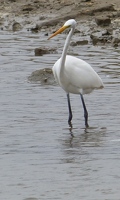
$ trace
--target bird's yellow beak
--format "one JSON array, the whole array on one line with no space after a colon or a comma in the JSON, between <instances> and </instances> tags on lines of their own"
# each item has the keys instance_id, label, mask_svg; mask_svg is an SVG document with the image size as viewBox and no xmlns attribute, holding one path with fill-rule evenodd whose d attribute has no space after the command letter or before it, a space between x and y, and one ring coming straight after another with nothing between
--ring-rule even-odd
<instances>
[{"instance_id":1,"label":"bird's yellow beak","mask_svg":"<svg viewBox=\"0 0 120 200\"><path fill-rule=\"evenodd\" d=\"M69 27L70 26L65 26L63 25L62 27L49 37L48 40L57 35L58 34L62 33L63 31Z\"/></svg>"}]
</instances>

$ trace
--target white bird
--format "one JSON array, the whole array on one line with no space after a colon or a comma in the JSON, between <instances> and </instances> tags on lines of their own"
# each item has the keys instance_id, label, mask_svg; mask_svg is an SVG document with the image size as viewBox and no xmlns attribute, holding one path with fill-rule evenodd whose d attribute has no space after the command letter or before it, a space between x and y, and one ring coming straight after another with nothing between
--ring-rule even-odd
<instances>
[{"instance_id":1,"label":"white bird","mask_svg":"<svg viewBox=\"0 0 120 200\"><path fill-rule=\"evenodd\" d=\"M88 114L84 100L83 95L86 94L90 93L95 89L100 89L104 87L101 79L91 66L86 62L85 61L75 57L74 56L66 55L70 42L72 36L74 32L76 25L76 21L73 19L69 19L71 20L66 21L64 25L47 39L50 39L65 30L65 29L70 28L70 31L66 39L63 50L61 58L57 60L52 69L55 78L58 83L63 89L66 92L67 96L68 105L69 113L68 123L72 128L72 122L71 124L72 118L72 113L70 101L70 97L69 93L78 94L80 94L84 110L85 126L89 128L88 121Z\"/></svg>"}]
</instances>

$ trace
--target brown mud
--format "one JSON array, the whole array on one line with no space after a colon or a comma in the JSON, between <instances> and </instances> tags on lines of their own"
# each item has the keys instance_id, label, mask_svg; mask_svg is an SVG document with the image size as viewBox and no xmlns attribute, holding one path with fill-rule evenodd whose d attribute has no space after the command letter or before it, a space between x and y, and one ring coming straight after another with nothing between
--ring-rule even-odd
<instances>
[{"instance_id":1,"label":"brown mud","mask_svg":"<svg viewBox=\"0 0 120 200\"><path fill-rule=\"evenodd\" d=\"M0 0L0 26L1 30L7 30L18 31L22 29L26 29L33 32L43 32L47 35L58 28L62 24L67 20L71 18L75 18L78 23L78 32L84 31L84 34L89 35L90 38L93 44L110 43L114 46L118 46L120 42L120 37L118 31L120 24L120 5L119 0L106 0L108 1L100 0L47 0L49 1L43 0ZM84 23L84 25L89 27L89 31L87 32L81 29L81 23ZM117 36L116 34L117 31Z\"/></svg>"},{"instance_id":2,"label":"brown mud","mask_svg":"<svg viewBox=\"0 0 120 200\"><path fill-rule=\"evenodd\" d=\"M0 24L2 28L6 27L6 28L10 29L10 26L15 28L15 23L20 23L20 26L18 26L18 29L26 27L29 27L34 28L34 26L38 26L38 29L42 28L43 26L47 27L56 25L70 18L74 18L78 21L83 20L94 20L99 16L104 18L108 17L112 20L119 19L120 15L120 5L119 0L106 0L108 1L100 0L47 0L49 1L43 0L1 0L0 3Z\"/></svg>"}]
</instances>

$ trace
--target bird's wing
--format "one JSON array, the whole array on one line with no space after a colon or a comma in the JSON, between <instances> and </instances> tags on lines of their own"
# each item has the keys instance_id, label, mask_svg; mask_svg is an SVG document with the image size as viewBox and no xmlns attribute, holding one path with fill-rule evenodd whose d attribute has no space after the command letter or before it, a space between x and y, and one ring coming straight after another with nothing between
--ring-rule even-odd
<instances>
[{"instance_id":1,"label":"bird's wing","mask_svg":"<svg viewBox=\"0 0 120 200\"><path fill-rule=\"evenodd\" d=\"M101 79L91 66L86 62L85 61L75 57L71 56L66 56L65 67L65 74L69 80L74 86L79 87L84 89L89 88L98 88L102 86L103 86L102 80Z\"/></svg>"}]
</instances>

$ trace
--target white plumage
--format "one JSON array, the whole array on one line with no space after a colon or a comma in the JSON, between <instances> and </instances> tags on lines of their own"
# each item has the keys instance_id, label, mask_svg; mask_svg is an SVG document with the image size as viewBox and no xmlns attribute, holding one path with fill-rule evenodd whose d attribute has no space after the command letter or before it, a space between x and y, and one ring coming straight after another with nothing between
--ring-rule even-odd
<instances>
[{"instance_id":1,"label":"white plumage","mask_svg":"<svg viewBox=\"0 0 120 200\"><path fill-rule=\"evenodd\" d=\"M47 39L49 39L64 31L66 28L70 28L71 29L66 39L61 58L57 60L52 69L53 71L54 76L59 85L64 89L67 94L68 105L69 111L69 115L68 122L71 127L72 127L71 121L72 119L72 112L70 102L70 98L69 93L78 94L80 94L84 110L85 124L86 127L88 127L88 114L84 100L83 95L86 94L90 93L95 89L100 89L104 87L101 79L91 66L86 62L85 61L75 57L73 56L67 55L66 56L70 41L70 40L74 32L76 26L76 22L74 19L70 19L57 31L51 36Z\"/></svg>"},{"instance_id":2,"label":"white plumage","mask_svg":"<svg viewBox=\"0 0 120 200\"><path fill-rule=\"evenodd\" d=\"M61 58L57 60L52 69L53 71L54 76L59 85L68 93L79 94L87 94L91 92L95 89L99 89L103 88L103 84L101 79L98 75L88 63L81 59L68 55L66 57L64 69L64 72L61 78L60 77L60 66Z\"/></svg>"}]
</instances>

